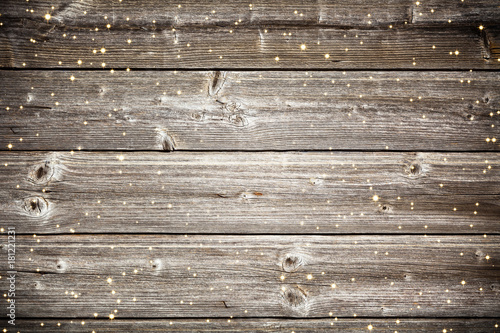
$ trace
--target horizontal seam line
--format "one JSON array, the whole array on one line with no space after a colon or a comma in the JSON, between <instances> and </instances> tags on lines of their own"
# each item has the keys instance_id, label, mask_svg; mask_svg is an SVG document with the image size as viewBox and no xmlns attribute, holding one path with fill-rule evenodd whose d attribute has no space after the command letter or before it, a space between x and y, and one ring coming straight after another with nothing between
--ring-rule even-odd
<instances>
[{"instance_id":1,"label":"horizontal seam line","mask_svg":"<svg viewBox=\"0 0 500 333\"><path fill-rule=\"evenodd\" d=\"M88 233L81 232L77 233L35 233L39 236L55 236L59 235L80 236L105 235L108 236L119 235L142 236L160 235L165 236L182 236L186 235L191 236L246 236L250 237L259 236L309 236L330 237L335 236L335 237L358 236L393 236L397 237L412 236L448 236L452 237L459 236L482 236L485 234L492 236L500 235L500 232L462 233L381 233L302 233L285 233L281 234L273 233L184 233L180 232L176 233L164 233L160 232L140 233L121 233L111 232L107 233L103 232L97 233ZM33 233L20 233L16 232L16 236L32 236Z\"/></svg>"},{"instance_id":2,"label":"horizontal seam line","mask_svg":"<svg viewBox=\"0 0 500 333\"><path fill-rule=\"evenodd\" d=\"M441 71L446 72L466 72L470 73L470 69L477 72L492 72L496 73L500 72L500 69L470 68L431 68L427 69L403 68L336 68L332 69L328 68L228 68L209 67L177 68L173 67L155 68L141 67L135 68L129 67L131 71L155 71L159 72L166 71L230 71L238 72L263 71L289 72L293 71L336 72L418 72L437 72ZM0 67L0 71L73 71L86 71L105 72L110 70L110 69L88 68L90 67L79 68L71 67L63 68L39 67L31 68L9 67ZM113 67L112 69L126 71L127 67Z\"/></svg>"},{"instance_id":3,"label":"horizontal seam line","mask_svg":"<svg viewBox=\"0 0 500 333\"><path fill-rule=\"evenodd\" d=\"M458 320L462 319L479 320L498 320L498 317L489 317L491 316L483 317L443 317L435 316L431 317L423 316L397 316L383 317L361 316L352 317L342 316L334 316L339 319L349 319L353 320L364 319L380 320L405 319L419 319L430 320L439 319ZM123 317L115 318L114 321L125 320L152 320L156 321L167 320L194 320L201 319L199 320L212 319L227 319L227 316L216 317L212 317L206 316L208 317ZM251 319L264 319L275 320L284 319L293 321L326 319L333 320L333 317L289 317L285 316L265 317L254 316L242 317L237 317L233 316L232 319L244 320ZM92 316L86 317L20 317L16 316L16 319L22 319L37 320L44 319L48 320L69 319L87 319L109 321L107 317L96 318Z\"/></svg>"},{"instance_id":4,"label":"horizontal seam line","mask_svg":"<svg viewBox=\"0 0 500 333\"><path fill-rule=\"evenodd\" d=\"M300 152L304 153L311 152L322 152L326 153L331 152L340 152L365 153L377 152L400 153L452 153L456 154L465 153L469 154L484 153L500 153L500 150L411 150L377 149L313 149L297 150L285 149L281 150L277 149L273 150L268 149L258 150L237 150L233 149L221 150L204 150L182 149L177 149L173 151L157 150L150 149L138 150L108 149L98 149L94 150L90 149L77 150L75 153L82 152L96 153L105 152L121 152L126 153L143 152L175 154L175 152L198 153L229 153L233 152L242 153L264 153L268 152L271 153ZM27 152L69 152L74 149L63 149L17 150L12 150L0 149L0 152L18 153Z\"/></svg>"}]
</instances>

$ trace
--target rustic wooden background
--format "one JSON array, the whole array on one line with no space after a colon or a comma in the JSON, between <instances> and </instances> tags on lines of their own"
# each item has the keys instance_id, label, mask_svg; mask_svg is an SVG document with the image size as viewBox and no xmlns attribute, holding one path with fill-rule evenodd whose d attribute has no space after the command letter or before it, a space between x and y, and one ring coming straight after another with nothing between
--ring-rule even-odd
<instances>
[{"instance_id":1,"label":"rustic wooden background","mask_svg":"<svg viewBox=\"0 0 500 333\"><path fill-rule=\"evenodd\" d=\"M160 331L243 332L496 332L500 323L500 0L314 0L203 1L189 0L1 0L0 5L0 168L1 293L5 300L0 325L4 332L156 332ZM16 229L16 327L7 323L7 228Z\"/></svg>"}]
</instances>

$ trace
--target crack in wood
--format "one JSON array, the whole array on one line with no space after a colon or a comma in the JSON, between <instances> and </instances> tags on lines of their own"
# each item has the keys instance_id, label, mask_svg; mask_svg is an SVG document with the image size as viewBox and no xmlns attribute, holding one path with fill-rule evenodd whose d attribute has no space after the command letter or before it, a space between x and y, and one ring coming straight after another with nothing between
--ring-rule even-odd
<instances>
[{"instance_id":1,"label":"crack in wood","mask_svg":"<svg viewBox=\"0 0 500 333\"><path fill-rule=\"evenodd\" d=\"M216 72L215 70L211 76L211 78L209 86L209 90L208 92L210 97L216 97L222 88L225 82L227 72L217 70Z\"/></svg>"},{"instance_id":2,"label":"crack in wood","mask_svg":"<svg viewBox=\"0 0 500 333\"><path fill-rule=\"evenodd\" d=\"M481 50L483 54L483 58L486 60L490 60L492 56L492 43L487 28L483 31L480 30L480 35L481 41L480 46L481 44Z\"/></svg>"}]
</instances>

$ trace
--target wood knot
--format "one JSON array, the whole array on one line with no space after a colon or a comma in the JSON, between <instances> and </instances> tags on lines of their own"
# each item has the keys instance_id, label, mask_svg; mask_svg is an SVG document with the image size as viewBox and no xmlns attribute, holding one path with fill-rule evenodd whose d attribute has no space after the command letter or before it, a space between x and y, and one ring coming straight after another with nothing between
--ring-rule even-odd
<instances>
[{"instance_id":1,"label":"wood knot","mask_svg":"<svg viewBox=\"0 0 500 333\"><path fill-rule=\"evenodd\" d=\"M35 289L39 290L44 289L42 283L38 281L35 281L33 284L34 289Z\"/></svg>"},{"instance_id":2,"label":"wood knot","mask_svg":"<svg viewBox=\"0 0 500 333\"><path fill-rule=\"evenodd\" d=\"M393 208L391 205L387 204L381 204L380 206L379 204L378 212L383 214L387 214L392 212Z\"/></svg>"},{"instance_id":3,"label":"wood knot","mask_svg":"<svg viewBox=\"0 0 500 333\"><path fill-rule=\"evenodd\" d=\"M163 262L159 259L153 259L155 260L150 260L150 266L152 270L159 274L163 267Z\"/></svg>"},{"instance_id":4,"label":"wood knot","mask_svg":"<svg viewBox=\"0 0 500 333\"><path fill-rule=\"evenodd\" d=\"M156 105L161 105L166 103L167 102L167 98L164 96L159 96L154 98L153 103Z\"/></svg>"},{"instance_id":5,"label":"wood knot","mask_svg":"<svg viewBox=\"0 0 500 333\"><path fill-rule=\"evenodd\" d=\"M282 267L284 271L289 272L293 272L297 271L300 267L304 265L304 262L301 257L300 257L293 255L290 255L286 256L282 263Z\"/></svg>"},{"instance_id":6,"label":"wood knot","mask_svg":"<svg viewBox=\"0 0 500 333\"><path fill-rule=\"evenodd\" d=\"M315 185L321 185L323 183L323 179L315 178L310 178L309 181L310 184L314 186Z\"/></svg>"},{"instance_id":7,"label":"wood knot","mask_svg":"<svg viewBox=\"0 0 500 333\"><path fill-rule=\"evenodd\" d=\"M228 117L229 123L237 127L244 127L248 125L248 121L246 117L242 115L238 114L234 114L236 115L231 115Z\"/></svg>"},{"instance_id":8,"label":"wood knot","mask_svg":"<svg viewBox=\"0 0 500 333\"><path fill-rule=\"evenodd\" d=\"M489 95L485 95L483 98L483 102L486 104L490 103L491 99Z\"/></svg>"},{"instance_id":9,"label":"wood knot","mask_svg":"<svg viewBox=\"0 0 500 333\"><path fill-rule=\"evenodd\" d=\"M214 71L210 76L210 81L208 89L208 95L212 97L216 97L216 96L222 88L225 82L227 73L222 71Z\"/></svg>"},{"instance_id":10,"label":"wood knot","mask_svg":"<svg viewBox=\"0 0 500 333\"><path fill-rule=\"evenodd\" d=\"M243 192L241 193L241 197L244 199L255 199L263 196L263 193L255 191L253 192Z\"/></svg>"},{"instance_id":11,"label":"wood knot","mask_svg":"<svg viewBox=\"0 0 500 333\"><path fill-rule=\"evenodd\" d=\"M195 120L195 121L199 121L200 122L204 120L205 118L205 114L204 112L201 112L197 113L193 113L191 114L191 118Z\"/></svg>"},{"instance_id":12,"label":"wood knot","mask_svg":"<svg viewBox=\"0 0 500 333\"><path fill-rule=\"evenodd\" d=\"M65 261L61 260L57 260L56 265L56 269L58 272L62 272L66 271L67 265L67 263Z\"/></svg>"},{"instance_id":13,"label":"wood knot","mask_svg":"<svg viewBox=\"0 0 500 333\"><path fill-rule=\"evenodd\" d=\"M176 148L176 143L175 138L171 135L165 130L158 130L158 140L160 144L163 151L170 152L174 151Z\"/></svg>"},{"instance_id":14,"label":"wood knot","mask_svg":"<svg viewBox=\"0 0 500 333\"><path fill-rule=\"evenodd\" d=\"M410 162L404 164L404 169L405 173L411 177L416 177L422 174L422 166L417 162Z\"/></svg>"},{"instance_id":15,"label":"wood knot","mask_svg":"<svg viewBox=\"0 0 500 333\"><path fill-rule=\"evenodd\" d=\"M54 174L54 170L53 163L50 161L46 161L42 163L37 165L31 169L29 175L29 179L33 182L37 184L47 184L52 178Z\"/></svg>"},{"instance_id":16,"label":"wood knot","mask_svg":"<svg viewBox=\"0 0 500 333\"><path fill-rule=\"evenodd\" d=\"M295 308L300 307L305 305L307 301L307 295L304 290L303 290L297 286L296 288L286 288L282 292L282 296L284 300L285 304L289 305L290 307Z\"/></svg>"},{"instance_id":17,"label":"wood knot","mask_svg":"<svg viewBox=\"0 0 500 333\"><path fill-rule=\"evenodd\" d=\"M403 276L405 280L410 281L414 280L413 279L413 277L409 274L404 274L404 276Z\"/></svg>"},{"instance_id":18,"label":"wood knot","mask_svg":"<svg viewBox=\"0 0 500 333\"><path fill-rule=\"evenodd\" d=\"M41 217L47 214L48 210L49 203L42 197L31 197L26 199L25 198L23 205L23 209L28 215L33 216Z\"/></svg>"}]
</instances>

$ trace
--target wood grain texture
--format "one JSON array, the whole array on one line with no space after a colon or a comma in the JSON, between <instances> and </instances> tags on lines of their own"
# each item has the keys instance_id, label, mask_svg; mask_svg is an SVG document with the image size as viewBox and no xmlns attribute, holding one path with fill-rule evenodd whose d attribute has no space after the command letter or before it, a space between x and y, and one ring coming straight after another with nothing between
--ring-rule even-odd
<instances>
[{"instance_id":1,"label":"wood grain texture","mask_svg":"<svg viewBox=\"0 0 500 333\"><path fill-rule=\"evenodd\" d=\"M318 317L380 317L498 317L500 313L498 302L500 283L499 278L500 236L243 236L87 235L39 236L16 237L16 268L18 273L16 289L16 308L18 317L65 318L93 318L96 312L101 319L113 313L116 318L140 318L281 317L311 318ZM6 256L6 237L2 235L2 256ZM4 291L7 287L7 279L1 278L0 285Z\"/></svg>"},{"instance_id":2,"label":"wood grain texture","mask_svg":"<svg viewBox=\"0 0 500 333\"><path fill-rule=\"evenodd\" d=\"M194 0L174 1L147 0L137 1L74 0L70 1L58 0L32 0L28 3L11 0L4 0L0 5L0 10L3 19L23 19L43 22L47 13L51 15L49 22L56 25L79 27L103 27L109 23L114 28L161 27L202 26L297 25L325 25L345 27L382 28L407 24L422 25L445 24L451 26L461 25L498 24L499 7L494 1L484 0L459 2L452 0L430 0L420 3L409 0L375 1L351 0L341 0L333 2L319 1L285 0L247 1L239 0L211 2Z\"/></svg>"},{"instance_id":3,"label":"wood grain texture","mask_svg":"<svg viewBox=\"0 0 500 333\"><path fill-rule=\"evenodd\" d=\"M15 226L18 233L183 233L290 234L313 233L497 233L499 229L500 157L498 153L465 154L405 153L190 153L175 152L171 154L157 153L13 153L0 153L0 185L0 219L6 225Z\"/></svg>"},{"instance_id":4,"label":"wood grain texture","mask_svg":"<svg viewBox=\"0 0 500 333\"><path fill-rule=\"evenodd\" d=\"M453 151L498 150L500 145L491 141L500 137L500 74L480 72L314 72L262 71L258 72L124 71L117 72L57 71L0 71L3 87L0 92L0 149L25 150L302 150L438 150Z\"/></svg>"},{"instance_id":5,"label":"wood grain texture","mask_svg":"<svg viewBox=\"0 0 500 333\"><path fill-rule=\"evenodd\" d=\"M179 1L161 0L0 0L0 289L3 295L10 287L7 270L9 226L16 229L16 290L16 328L0 319L0 329L6 332L327 332L496 332L500 315L500 141L500 7L497 0L335 0Z\"/></svg>"},{"instance_id":6,"label":"wood grain texture","mask_svg":"<svg viewBox=\"0 0 500 333\"><path fill-rule=\"evenodd\" d=\"M100 333L120 333L132 330L139 330L143 332L263 332L291 332L304 333L327 332L351 332L366 333L370 324L376 332L441 332L445 330L456 333L473 333L494 332L498 327L498 321L493 319L416 319L412 318L394 319L382 319L344 318L288 320L284 319L243 319L239 318L227 319L220 319L214 318L209 320L203 319L191 319L187 320L175 319L140 319L130 320L116 319L112 321L91 319L79 320L64 319L60 320L48 319L35 320L31 319L20 319L16 324L16 328L25 333L39 333L56 331L80 333L87 333L93 330ZM0 328L6 327L10 333L11 327L0 322Z\"/></svg>"},{"instance_id":7,"label":"wood grain texture","mask_svg":"<svg viewBox=\"0 0 500 333\"><path fill-rule=\"evenodd\" d=\"M195 69L216 68L221 69L250 68L273 69L279 68L298 69L459 69L500 69L500 54L494 45L498 45L498 28L494 26L481 31L477 26L435 27L403 26L383 30L308 26L232 27L181 27L175 28L141 27L132 29L80 28L30 20L6 21L0 28L0 67L14 68L146 68Z\"/></svg>"}]
</instances>

